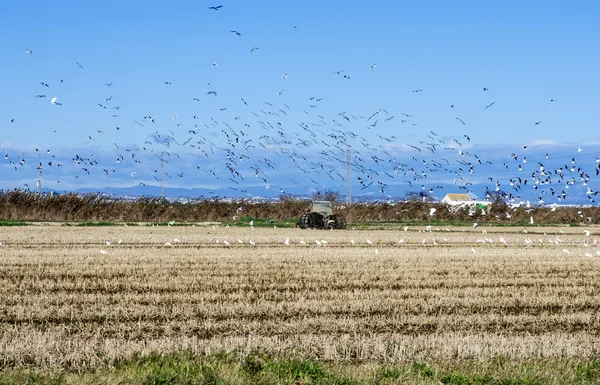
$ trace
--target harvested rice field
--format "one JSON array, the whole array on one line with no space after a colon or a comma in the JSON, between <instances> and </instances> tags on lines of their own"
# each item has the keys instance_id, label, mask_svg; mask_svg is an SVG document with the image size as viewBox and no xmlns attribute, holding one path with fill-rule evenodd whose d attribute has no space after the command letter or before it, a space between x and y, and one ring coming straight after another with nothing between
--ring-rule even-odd
<instances>
[{"instance_id":1,"label":"harvested rice field","mask_svg":"<svg viewBox=\"0 0 600 385\"><path fill-rule=\"evenodd\" d=\"M500 383L512 380L522 383L593 383L600 380L600 243L600 227L412 227L389 230L360 230L326 231L245 227L137 226L107 227L25 226L0 229L0 381L51 383L160 383L245 383Z\"/></svg>"}]
</instances>

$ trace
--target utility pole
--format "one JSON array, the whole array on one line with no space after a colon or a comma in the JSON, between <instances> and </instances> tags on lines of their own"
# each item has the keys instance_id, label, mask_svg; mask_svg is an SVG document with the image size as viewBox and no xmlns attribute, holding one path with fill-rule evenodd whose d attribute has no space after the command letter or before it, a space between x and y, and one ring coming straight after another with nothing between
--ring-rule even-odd
<instances>
[{"instance_id":1,"label":"utility pole","mask_svg":"<svg viewBox=\"0 0 600 385\"><path fill-rule=\"evenodd\" d=\"M161 152L160 161L161 162L160 167L160 194L162 199L164 199L164 152Z\"/></svg>"},{"instance_id":2,"label":"utility pole","mask_svg":"<svg viewBox=\"0 0 600 385\"><path fill-rule=\"evenodd\" d=\"M38 172L38 179L36 184L37 188L37 192L39 196L40 195L42 194L42 165L41 162L37 168Z\"/></svg>"},{"instance_id":3,"label":"utility pole","mask_svg":"<svg viewBox=\"0 0 600 385\"><path fill-rule=\"evenodd\" d=\"M351 149L349 148L347 149L346 170L346 204L350 204L351 202L351 168L352 158Z\"/></svg>"}]
</instances>

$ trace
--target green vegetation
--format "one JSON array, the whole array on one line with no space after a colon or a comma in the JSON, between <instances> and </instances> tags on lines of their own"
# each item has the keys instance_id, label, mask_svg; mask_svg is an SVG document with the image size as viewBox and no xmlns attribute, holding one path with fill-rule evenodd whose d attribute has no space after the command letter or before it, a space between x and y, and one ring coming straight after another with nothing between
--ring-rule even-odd
<instances>
[{"instance_id":1,"label":"green vegetation","mask_svg":"<svg viewBox=\"0 0 600 385\"><path fill-rule=\"evenodd\" d=\"M132 226L136 226L139 224L135 223L127 223L111 221L85 221L81 222L69 222L62 224L66 226L89 227L96 227L117 226L125 226L123 225Z\"/></svg>"},{"instance_id":2,"label":"green vegetation","mask_svg":"<svg viewBox=\"0 0 600 385\"><path fill-rule=\"evenodd\" d=\"M291 228L295 227L298 220L298 218L290 218L281 220L277 220L264 218L258 218L247 216L238 219L237 220L227 221L223 222L223 225L227 225L241 227L250 227L250 224L255 227L271 227L275 226L279 228Z\"/></svg>"},{"instance_id":3,"label":"green vegetation","mask_svg":"<svg viewBox=\"0 0 600 385\"><path fill-rule=\"evenodd\" d=\"M23 221L19 220L5 219L0 218L0 227L9 226L23 226L27 225L27 223Z\"/></svg>"},{"instance_id":4,"label":"green vegetation","mask_svg":"<svg viewBox=\"0 0 600 385\"><path fill-rule=\"evenodd\" d=\"M437 366L422 362L398 365L351 363L334 365L309 359L293 357L276 357L260 349L244 356L228 353L218 353L211 356L202 356L184 353L165 356L157 354L137 356L125 361L107 363L98 369L72 371L61 369L43 372L29 367L5 367L0 373L0 384L110 384L221 384L341 384L438 384L461 385L523 385L560 384L597 384L600 380L600 361L578 363L549 361L531 362L517 364L501 360L491 364L472 362L445 363Z\"/></svg>"}]
</instances>

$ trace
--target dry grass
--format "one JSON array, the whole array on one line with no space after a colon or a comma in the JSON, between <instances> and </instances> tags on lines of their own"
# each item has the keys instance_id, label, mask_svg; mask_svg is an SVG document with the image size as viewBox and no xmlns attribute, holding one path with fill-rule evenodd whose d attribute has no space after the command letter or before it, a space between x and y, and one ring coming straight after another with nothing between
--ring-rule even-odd
<instances>
[{"instance_id":1,"label":"dry grass","mask_svg":"<svg viewBox=\"0 0 600 385\"><path fill-rule=\"evenodd\" d=\"M269 351L305 356L338 364L375 362L388 364L464 361L594 359L600 351L600 256L596 253L598 232L586 237L582 228L537 228L524 233L522 228L489 228L487 234L478 229L413 227L407 231L306 231L291 229L160 227L123 227L79 228L51 226L3 228L0 237L0 357L3 367L27 364L46 369L64 368L81 370L151 352L168 353L182 351L209 354L225 350L245 354L259 347ZM503 236L507 244L497 242Z\"/></svg>"},{"instance_id":2,"label":"dry grass","mask_svg":"<svg viewBox=\"0 0 600 385\"><path fill-rule=\"evenodd\" d=\"M246 199L237 199L203 198L185 203L171 203L159 198L146 198L133 201L110 200L106 196L96 195L79 196L74 194L41 195L23 190L0 191L0 218L10 220L41 221L110 221L133 222L164 222L174 220L184 222L226 221L231 222L239 221L241 217L283 221L296 219L309 208L309 201L289 200L278 202L252 202ZM347 204L339 204L335 211L342 214L351 222L358 223L363 222L436 221L449 223L454 222L477 221L498 224L528 224L532 215L536 224L581 224L600 223L600 207L564 207L556 210L540 207L511 209L504 202L496 202L482 214L481 210L474 215L467 208L457 209L438 203L429 203L414 201L403 201L392 204L376 202L367 202ZM431 206L437 209L434 218L429 215Z\"/></svg>"}]
</instances>

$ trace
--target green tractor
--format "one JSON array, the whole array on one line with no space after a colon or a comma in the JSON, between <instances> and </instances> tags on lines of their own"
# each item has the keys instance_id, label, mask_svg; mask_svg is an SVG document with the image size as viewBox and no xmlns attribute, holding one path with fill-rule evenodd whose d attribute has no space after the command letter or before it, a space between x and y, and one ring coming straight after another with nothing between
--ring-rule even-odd
<instances>
[{"instance_id":1,"label":"green tractor","mask_svg":"<svg viewBox=\"0 0 600 385\"><path fill-rule=\"evenodd\" d=\"M304 229L310 228L311 229L346 229L346 218L341 214L335 214L333 211L333 202L329 201L312 201L311 204L310 211L303 213L297 223L297 227Z\"/></svg>"}]
</instances>

